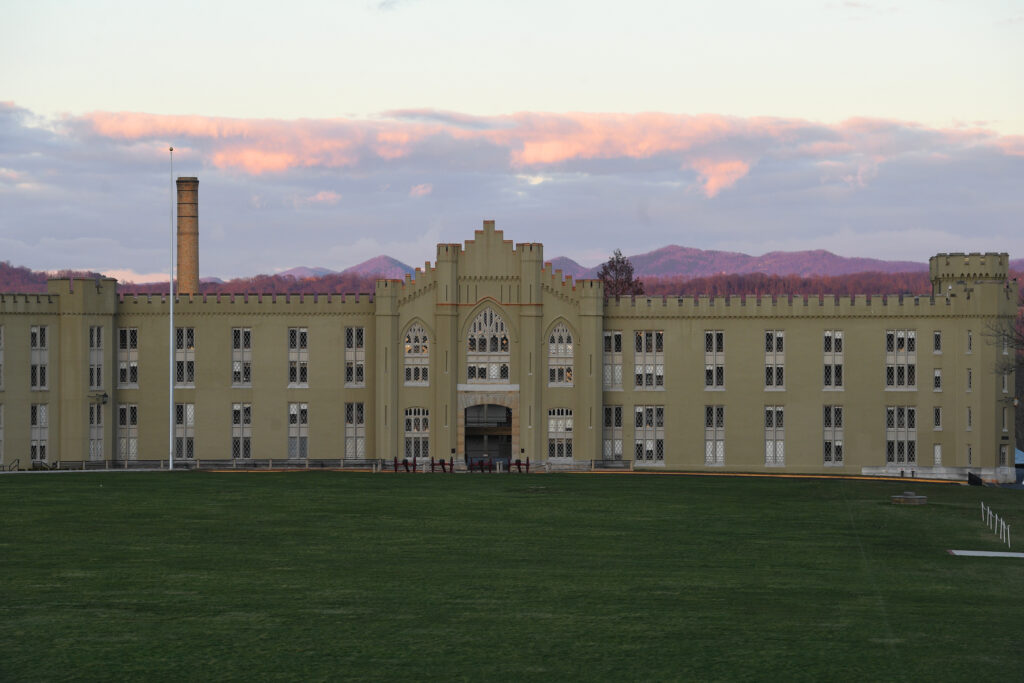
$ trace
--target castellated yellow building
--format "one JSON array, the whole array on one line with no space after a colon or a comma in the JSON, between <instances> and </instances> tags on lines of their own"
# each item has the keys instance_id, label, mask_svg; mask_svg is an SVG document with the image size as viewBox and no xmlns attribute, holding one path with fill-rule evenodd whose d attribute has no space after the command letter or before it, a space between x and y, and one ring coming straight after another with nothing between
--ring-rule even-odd
<instances>
[{"instance_id":1,"label":"castellated yellow building","mask_svg":"<svg viewBox=\"0 0 1024 683\"><path fill-rule=\"evenodd\" d=\"M606 301L601 281L567 279L544 263L542 244L508 242L491 220L463 244L439 244L435 262L404 281L379 279L372 295L179 295L175 304L173 412L170 408L169 300L161 296L118 296L114 280L50 280L48 294L0 294L0 454L4 469L165 467L172 449L176 467L345 467L406 460L421 469L443 459L460 469L530 460L531 471L607 467L660 470L882 475L965 479L970 471L990 480L1013 482L1013 377L999 370L1008 350L994 345L986 330L1014 319L1017 301L1007 282L1008 254L939 254L930 260L932 296L630 298ZM195 183L178 188L195 220Z\"/></svg>"}]
</instances>

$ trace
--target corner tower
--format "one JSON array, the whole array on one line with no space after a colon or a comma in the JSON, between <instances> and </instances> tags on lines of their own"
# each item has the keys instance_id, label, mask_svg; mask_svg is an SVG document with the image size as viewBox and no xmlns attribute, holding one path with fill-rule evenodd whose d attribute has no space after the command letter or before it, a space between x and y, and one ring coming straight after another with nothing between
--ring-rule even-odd
<instances>
[{"instance_id":1,"label":"corner tower","mask_svg":"<svg viewBox=\"0 0 1024 683\"><path fill-rule=\"evenodd\" d=\"M182 294L199 294L198 237L198 177L178 177L177 182L177 274L178 292Z\"/></svg>"}]
</instances>

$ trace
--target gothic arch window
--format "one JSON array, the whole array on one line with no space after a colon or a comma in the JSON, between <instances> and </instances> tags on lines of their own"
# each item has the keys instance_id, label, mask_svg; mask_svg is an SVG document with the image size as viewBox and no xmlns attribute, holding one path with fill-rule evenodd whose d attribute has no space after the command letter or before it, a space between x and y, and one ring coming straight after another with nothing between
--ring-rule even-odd
<instances>
[{"instance_id":1,"label":"gothic arch window","mask_svg":"<svg viewBox=\"0 0 1024 683\"><path fill-rule=\"evenodd\" d=\"M406 386L429 386L429 340L425 329L419 324L413 324L407 331L405 336L404 359L405 366L404 373L404 381Z\"/></svg>"},{"instance_id":2,"label":"gothic arch window","mask_svg":"<svg viewBox=\"0 0 1024 683\"><path fill-rule=\"evenodd\" d=\"M560 323L549 333L548 348L549 386L573 386L573 370L574 344L572 334L564 323Z\"/></svg>"},{"instance_id":3,"label":"gothic arch window","mask_svg":"<svg viewBox=\"0 0 1024 683\"><path fill-rule=\"evenodd\" d=\"M510 357L508 331L502 318L491 309L487 308L477 315L471 324L467 336L467 383L508 383L510 378L509 361Z\"/></svg>"}]
</instances>

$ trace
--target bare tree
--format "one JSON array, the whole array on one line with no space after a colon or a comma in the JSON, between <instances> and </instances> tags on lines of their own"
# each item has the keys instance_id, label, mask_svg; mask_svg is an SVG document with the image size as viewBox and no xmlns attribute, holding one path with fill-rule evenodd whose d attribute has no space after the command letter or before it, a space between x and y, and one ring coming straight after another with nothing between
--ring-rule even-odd
<instances>
[{"instance_id":1,"label":"bare tree","mask_svg":"<svg viewBox=\"0 0 1024 683\"><path fill-rule=\"evenodd\" d=\"M612 257L600 267L597 276L604 284L605 296L632 295L644 295L644 284L639 278L635 278L633 267L629 259L623 256L620 249L616 249Z\"/></svg>"}]
</instances>

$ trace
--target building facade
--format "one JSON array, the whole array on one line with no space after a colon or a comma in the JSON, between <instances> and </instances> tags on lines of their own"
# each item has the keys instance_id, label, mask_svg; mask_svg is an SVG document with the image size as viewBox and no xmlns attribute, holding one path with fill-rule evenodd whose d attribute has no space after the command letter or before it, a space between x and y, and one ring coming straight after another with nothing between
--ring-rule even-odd
<instances>
[{"instance_id":1,"label":"building facade","mask_svg":"<svg viewBox=\"0 0 1024 683\"><path fill-rule=\"evenodd\" d=\"M0 294L0 457L5 469L119 467L166 460L172 449L178 463L363 465L372 460L451 460L458 466L529 459L534 469L582 469L598 465L671 470L886 475L964 479L970 471L990 480L1013 481L1013 377L998 370L1009 349L997 347L987 331L1014 318L1017 303L1007 282L1008 254L940 254L930 260L933 295L874 297L637 297L606 301L600 281L567 279L544 263L542 244L508 242L490 220L464 244L439 244L435 261L404 280L378 280L374 295L178 295L171 335L168 297L117 295L114 281L50 280L48 294Z\"/></svg>"}]
</instances>

